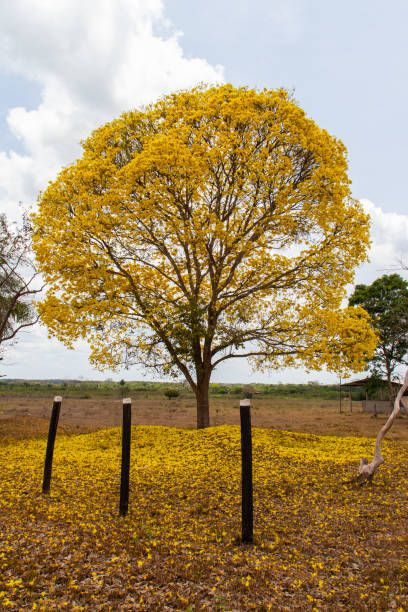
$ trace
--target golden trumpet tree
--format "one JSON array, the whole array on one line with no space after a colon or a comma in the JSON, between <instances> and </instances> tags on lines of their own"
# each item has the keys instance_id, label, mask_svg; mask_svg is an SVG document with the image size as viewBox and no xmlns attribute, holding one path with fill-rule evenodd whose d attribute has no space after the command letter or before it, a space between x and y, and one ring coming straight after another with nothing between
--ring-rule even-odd
<instances>
[{"instance_id":1,"label":"golden trumpet tree","mask_svg":"<svg viewBox=\"0 0 408 612\"><path fill-rule=\"evenodd\" d=\"M369 242L368 219L358 202L351 200L344 145L310 120L284 90L262 92L225 85L211 88L200 87L171 95L142 110L131 111L96 130L83 144L83 156L65 169L39 198L39 210L34 216L34 247L41 270L49 286L39 311L50 332L69 346L80 337L89 339L92 362L102 369L139 363L168 375L181 372L196 394L198 428L209 425L208 391L211 374L221 361L248 356L259 369L303 363L306 367L361 368L365 357L373 352L376 340L363 309L339 309L346 284L352 282L354 268L365 259Z\"/></svg>"}]
</instances>

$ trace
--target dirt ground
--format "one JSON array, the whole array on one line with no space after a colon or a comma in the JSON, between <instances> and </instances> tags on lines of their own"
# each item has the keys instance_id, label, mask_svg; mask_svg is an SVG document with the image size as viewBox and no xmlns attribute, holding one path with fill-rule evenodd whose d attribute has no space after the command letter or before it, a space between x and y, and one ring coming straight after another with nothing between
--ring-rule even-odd
<instances>
[{"instance_id":1,"label":"dirt ground","mask_svg":"<svg viewBox=\"0 0 408 612\"><path fill-rule=\"evenodd\" d=\"M252 426L281 429L296 432L332 435L375 436L388 416L382 415L376 417L362 412L360 402L353 402L351 412L348 400L344 402L340 414L338 401L314 400L252 399ZM53 398L29 398L28 397L0 397L0 436L5 437L32 438L42 437L47 434ZM86 399L69 398L63 399L58 431L66 433L82 433L121 425L122 413L122 400L109 398ZM196 424L196 412L194 398L180 398L170 400L159 398L138 398L132 400L132 425L162 425L183 428L194 428ZM210 417L210 425L231 424L239 424L239 399L219 398L211 400ZM387 438L397 440L408 441L408 417L397 418Z\"/></svg>"}]
</instances>

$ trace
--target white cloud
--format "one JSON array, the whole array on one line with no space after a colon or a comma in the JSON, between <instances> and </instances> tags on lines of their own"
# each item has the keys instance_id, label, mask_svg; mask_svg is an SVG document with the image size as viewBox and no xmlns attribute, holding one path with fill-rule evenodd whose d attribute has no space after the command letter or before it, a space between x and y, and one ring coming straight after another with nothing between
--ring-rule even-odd
<instances>
[{"instance_id":1,"label":"white cloud","mask_svg":"<svg viewBox=\"0 0 408 612\"><path fill-rule=\"evenodd\" d=\"M371 284L375 279L384 274L398 273L404 277L408 276L406 272L400 269L400 262L402 258L408 264L408 215L384 212L381 208L365 198L361 200L366 212L370 215L371 221L371 231L372 245L369 253L370 263L361 266L356 275L356 282L367 284Z\"/></svg>"},{"instance_id":2,"label":"white cloud","mask_svg":"<svg viewBox=\"0 0 408 612\"><path fill-rule=\"evenodd\" d=\"M24 153L0 151L0 212L6 212L11 219L20 217L19 201L28 205L35 202L38 194L64 165L74 160L80 153L79 141L87 136L95 127L117 116L123 111L149 102L166 93L202 82L216 83L224 80L221 66L211 66L205 59L184 57L177 33L165 17L162 0L27 0L0 3L0 63L3 69L38 83L41 91L41 102L37 108L31 110L21 107L9 109L7 120L9 129L21 143ZM76 377L80 373L90 378L103 376L92 369L87 361L88 351L84 344L79 344L74 355L55 340L48 340L45 329L37 327L19 338L18 344L9 351L4 365L8 376L52 377L57 376ZM42 355L33 364L32 355Z\"/></svg>"},{"instance_id":3,"label":"white cloud","mask_svg":"<svg viewBox=\"0 0 408 612\"><path fill-rule=\"evenodd\" d=\"M79 141L84 138L97 126L119 115L122 111L147 103L168 92L190 87L199 82L219 82L224 79L221 66L212 67L205 59L184 57L179 41L179 36L166 19L162 0L100 0L96 3L88 0L15 0L11 3L2 3L0 10L0 59L5 69L37 82L41 89L41 104L32 111L22 107L9 109L7 120L10 131L22 143L25 153L0 152L1 209L13 217L16 203L21 200L28 204L35 200L39 191L54 177L61 166L71 162L80 154ZM158 28L167 34L159 36L155 32Z\"/></svg>"}]
</instances>

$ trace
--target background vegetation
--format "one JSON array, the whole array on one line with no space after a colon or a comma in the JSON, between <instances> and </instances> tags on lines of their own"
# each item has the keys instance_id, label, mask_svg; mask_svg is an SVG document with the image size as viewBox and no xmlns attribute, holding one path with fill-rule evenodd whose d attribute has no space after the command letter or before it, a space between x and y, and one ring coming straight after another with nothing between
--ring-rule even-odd
<instances>
[{"instance_id":1,"label":"background vegetation","mask_svg":"<svg viewBox=\"0 0 408 612\"><path fill-rule=\"evenodd\" d=\"M178 393L178 397L194 397L190 388L184 383L153 382L139 381L92 381L70 380L34 380L2 379L0 383L0 395L44 396L61 395L66 398L70 397L87 399L97 397L120 397L130 395L135 399L143 397L168 397L168 391L173 390ZM254 397L293 398L304 398L339 399L339 385L322 385L313 381L307 384L266 384L256 383L251 385L214 383L210 384L210 397L234 397L239 398L249 395ZM365 398L365 393L361 388L352 391L352 399L358 401ZM348 391L344 389L342 393L342 397L348 397ZM175 395L170 401L178 401Z\"/></svg>"}]
</instances>

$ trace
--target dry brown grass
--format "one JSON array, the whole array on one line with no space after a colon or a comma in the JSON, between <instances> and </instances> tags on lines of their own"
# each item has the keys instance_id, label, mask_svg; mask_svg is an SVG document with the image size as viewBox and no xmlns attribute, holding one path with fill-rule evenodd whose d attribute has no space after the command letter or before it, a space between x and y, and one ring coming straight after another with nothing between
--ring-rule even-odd
<instances>
[{"instance_id":1,"label":"dry brown grass","mask_svg":"<svg viewBox=\"0 0 408 612\"><path fill-rule=\"evenodd\" d=\"M386 419L386 414L375 417L371 414L361 412L361 402L353 402L351 413L348 401L344 403L340 414L338 401L325 400L260 399L256 398L252 401L252 426L323 435L350 435L374 437ZM40 437L46 435L53 398L2 397L0 401L0 435L11 435L15 437ZM121 407L122 401L109 398L87 399L63 399L59 428L65 433L82 433L121 425L122 413ZM137 398L132 400L132 425L163 425L189 429L196 427L196 411L194 398L170 399L158 398ZM210 425L232 424L239 424L239 399L215 398L211 402ZM408 441L408 422L405 417L397 420L387 438L393 440Z\"/></svg>"}]
</instances>

